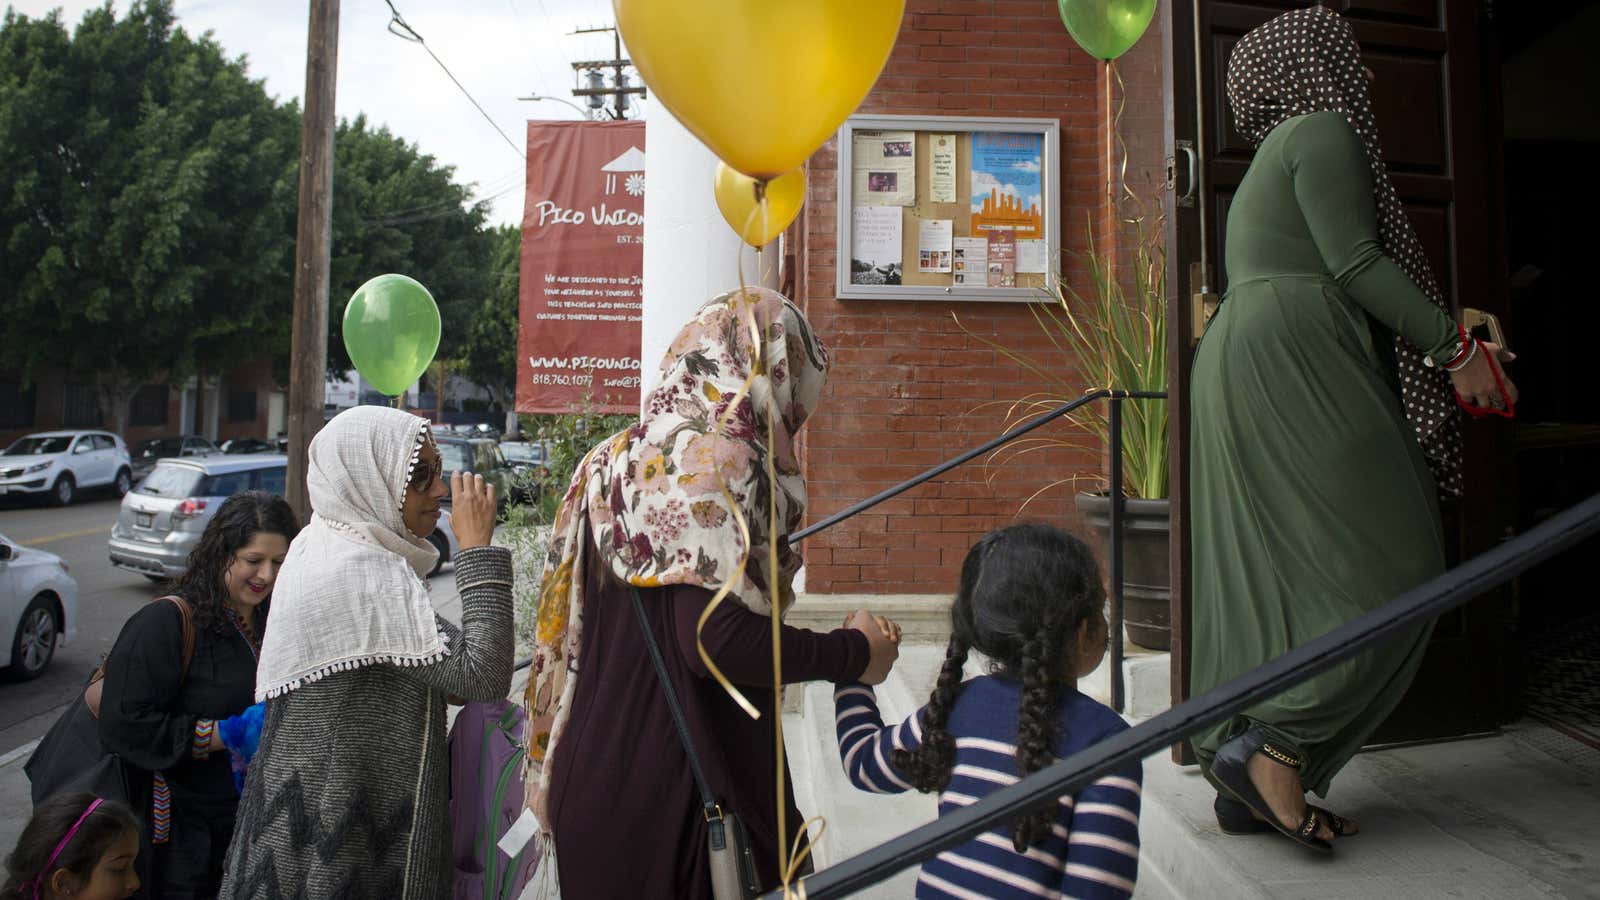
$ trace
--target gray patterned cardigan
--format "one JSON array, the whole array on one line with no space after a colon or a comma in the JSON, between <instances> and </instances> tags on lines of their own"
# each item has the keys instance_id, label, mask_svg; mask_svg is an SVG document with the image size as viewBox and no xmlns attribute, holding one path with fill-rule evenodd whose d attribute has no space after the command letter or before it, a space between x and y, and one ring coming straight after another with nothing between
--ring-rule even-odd
<instances>
[{"instance_id":1,"label":"gray patterned cardigan","mask_svg":"<svg viewBox=\"0 0 1600 900\"><path fill-rule=\"evenodd\" d=\"M464 550L455 558L455 576L463 607L461 630L440 619L451 655L437 664L413 668L373 665L329 676L268 702L260 746L249 770L227 859L221 900L267 900L317 898L433 900L450 896L453 871L448 807L449 773L445 712L447 695L486 702L506 698L513 666L512 573L509 550L489 547Z\"/></svg>"}]
</instances>

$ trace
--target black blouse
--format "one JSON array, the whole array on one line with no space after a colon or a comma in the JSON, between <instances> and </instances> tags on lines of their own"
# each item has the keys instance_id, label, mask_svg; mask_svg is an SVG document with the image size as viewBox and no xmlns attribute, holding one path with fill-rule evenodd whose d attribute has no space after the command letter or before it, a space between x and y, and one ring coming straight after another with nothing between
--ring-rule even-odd
<instances>
[{"instance_id":1,"label":"black blouse","mask_svg":"<svg viewBox=\"0 0 1600 900\"><path fill-rule=\"evenodd\" d=\"M170 602L158 601L145 605L124 626L106 663L99 730L104 747L139 769L163 772L173 792L175 818L187 807L230 818L238 804L228 753L223 750L198 759L194 752L195 725L201 719L222 720L239 714L252 704L256 670L256 651L230 620L224 620L222 633L196 627L194 651L187 678L182 671L182 620L178 609Z\"/></svg>"}]
</instances>

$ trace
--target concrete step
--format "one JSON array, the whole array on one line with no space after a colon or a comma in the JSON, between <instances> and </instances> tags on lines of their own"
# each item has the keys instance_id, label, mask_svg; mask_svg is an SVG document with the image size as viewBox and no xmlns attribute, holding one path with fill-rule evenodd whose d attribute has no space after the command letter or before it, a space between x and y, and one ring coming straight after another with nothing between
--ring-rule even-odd
<instances>
[{"instance_id":1,"label":"concrete step","mask_svg":"<svg viewBox=\"0 0 1600 900\"><path fill-rule=\"evenodd\" d=\"M1336 841L1335 853L1325 855L1303 850L1277 834L1240 837L1221 834L1210 808L1215 793L1195 769L1176 766L1163 754L1146 760L1141 829L1140 896L1247 898L1251 900L1365 900L1369 898L1572 898L1600 896L1600 858L1595 837L1600 826L1600 753L1540 725L1521 724L1490 738L1372 751L1358 755L1338 778L1326 806L1361 822L1362 834Z\"/></svg>"}]
</instances>

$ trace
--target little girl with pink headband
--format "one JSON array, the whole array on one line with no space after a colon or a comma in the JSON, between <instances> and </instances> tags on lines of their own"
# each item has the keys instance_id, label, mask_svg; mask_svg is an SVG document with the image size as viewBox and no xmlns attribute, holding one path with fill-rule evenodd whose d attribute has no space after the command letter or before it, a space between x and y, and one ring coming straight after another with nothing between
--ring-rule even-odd
<instances>
[{"instance_id":1,"label":"little girl with pink headband","mask_svg":"<svg viewBox=\"0 0 1600 900\"><path fill-rule=\"evenodd\" d=\"M30 900L120 900L134 895L140 885L134 864L139 848L139 824L132 812L120 803L103 800L86 793L58 794L38 806L5 862L6 875L0 898Z\"/></svg>"}]
</instances>

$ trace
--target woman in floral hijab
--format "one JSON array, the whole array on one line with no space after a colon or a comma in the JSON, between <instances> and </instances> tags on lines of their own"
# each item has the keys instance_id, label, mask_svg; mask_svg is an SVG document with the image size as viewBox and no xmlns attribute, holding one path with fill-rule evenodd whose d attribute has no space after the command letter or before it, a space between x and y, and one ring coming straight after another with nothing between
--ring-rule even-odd
<instances>
[{"instance_id":1,"label":"woman in floral hijab","mask_svg":"<svg viewBox=\"0 0 1600 900\"><path fill-rule=\"evenodd\" d=\"M527 694L530 743L529 805L543 826L541 878L558 874L565 897L711 897L705 822L687 761L632 606L631 590L638 589L713 793L748 829L763 885L776 885L780 816L772 786L775 773L771 598L786 612L801 558L783 539L803 522L805 488L794 442L821 395L829 355L797 308L771 290L747 289L718 296L701 308L671 344L639 424L595 446L579 465L556 518L539 603L534 670ZM824 635L784 626L781 639L784 682L882 680L894 660L895 646L863 612L848 627ZM720 674L760 713L755 719L722 687ZM789 793L782 813L791 830L801 819ZM768 547L774 537L779 550L774 567Z\"/></svg>"}]
</instances>

